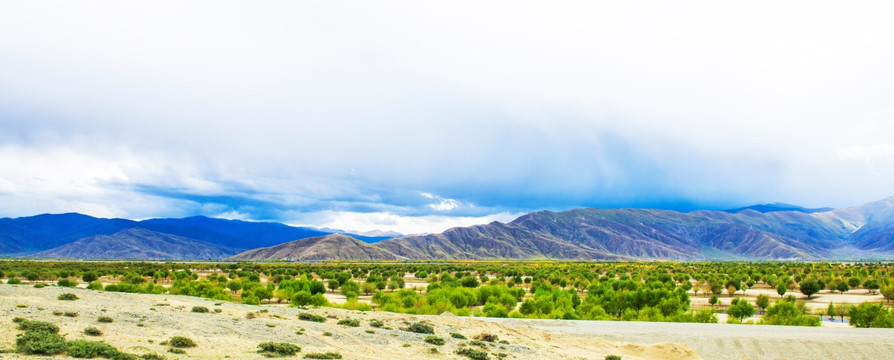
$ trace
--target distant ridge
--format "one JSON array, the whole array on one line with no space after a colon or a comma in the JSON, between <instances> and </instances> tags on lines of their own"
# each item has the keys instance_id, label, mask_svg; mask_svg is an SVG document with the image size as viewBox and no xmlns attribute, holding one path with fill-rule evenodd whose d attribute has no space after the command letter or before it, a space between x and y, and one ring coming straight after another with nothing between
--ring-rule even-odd
<instances>
[{"instance_id":1,"label":"distant ridge","mask_svg":"<svg viewBox=\"0 0 894 360\"><path fill-rule=\"evenodd\" d=\"M642 209L577 209L561 212L541 211L524 215L509 223L494 223L449 229L443 233L392 239L363 246L364 259L377 254L376 249L384 252L376 259L390 259L394 256L410 259L590 259L667 260L810 260L833 259L894 259L894 197L848 209L812 212L785 210L761 212L749 208L738 212L708 211L679 212L666 210ZM317 243L292 242L289 246L237 254L233 259L269 260L280 259L303 259L305 250ZM358 255L328 252L325 259L352 259Z\"/></svg>"},{"instance_id":2,"label":"distant ridge","mask_svg":"<svg viewBox=\"0 0 894 360\"><path fill-rule=\"evenodd\" d=\"M835 208L805 208L800 206L778 202L774 203L755 205L733 209L725 210L725 212L736 213L747 210L751 210L763 213L783 211L794 211L806 213L813 213L831 211Z\"/></svg>"},{"instance_id":3,"label":"distant ridge","mask_svg":"<svg viewBox=\"0 0 894 360\"><path fill-rule=\"evenodd\" d=\"M120 231L110 235L100 235L89 237L49 250L35 254L34 257L51 258L80 258L121 259L217 259L233 255L241 250L210 243L152 231L140 228L133 228Z\"/></svg>"},{"instance_id":4,"label":"distant ridge","mask_svg":"<svg viewBox=\"0 0 894 360\"><path fill-rule=\"evenodd\" d=\"M284 224L268 222L252 222L211 218L200 216L177 219L153 219L140 221L98 218L76 213L46 214L29 217L0 219L0 256L28 256L68 244L84 238L102 235L110 235L129 229L138 228L236 249L247 249L270 246L298 239L328 235L329 233L315 229L289 226ZM386 238L360 237L366 241L379 241Z\"/></svg>"},{"instance_id":5,"label":"distant ridge","mask_svg":"<svg viewBox=\"0 0 894 360\"><path fill-rule=\"evenodd\" d=\"M540 211L524 215L508 223L493 222L489 224L452 228L442 233L393 238L375 243L366 243L348 235L322 233L317 229L297 228L275 223L259 223L198 217L179 219L158 219L139 222L121 219L100 219L78 214L45 215L14 219L0 219L0 249L3 255L96 257L156 256L157 243L167 241L172 256L222 258L236 254L232 259L261 260L319 260L342 259L374 260L413 259L616 259L639 260L771 260L894 259L894 196L882 200L850 208L824 211L820 209L788 210L792 206L772 204L767 208L744 208L739 211L695 211L683 213L669 210L641 209L576 209L560 212ZM198 243L214 251L203 253L196 248ZM288 236L320 235L296 239ZM253 249L237 254L235 249Z\"/></svg>"},{"instance_id":6,"label":"distant ridge","mask_svg":"<svg viewBox=\"0 0 894 360\"><path fill-rule=\"evenodd\" d=\"M365 260L395 260L403 258L372 244L368 244L349 236L338 234L333 234L324 236L302 239L270 247L251 250L235 255L230 259L237 260L263 260L274 259L294 261L301 260L325 260L342 259Z\"/></svg>"}]
</instances>

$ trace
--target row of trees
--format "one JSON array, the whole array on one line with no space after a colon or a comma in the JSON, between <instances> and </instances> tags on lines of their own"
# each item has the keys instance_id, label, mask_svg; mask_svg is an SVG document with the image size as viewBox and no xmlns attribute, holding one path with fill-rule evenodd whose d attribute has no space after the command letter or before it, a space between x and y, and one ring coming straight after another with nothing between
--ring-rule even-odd
<instances>
[{"instance_id":1,"label":"row of trees","mask_svg":"<svg viewBox=\"0 0 894 360\"><path fill-rule=\"evenodd\" d=\"M690 311L689 291L714 293L713 301L724 289L730 295L758 284L775 285L781 296L796 288L809 297L833 283L852 283L859 279L859 286L893 295L889 264L727 263L679 263L667 262L645 263L559 262L545 261L523 262L366 263L278 264L240 263L208 264L118 262L111 263L0 261L0 277L7 277L11 281L23 275L35 281L56 279L59 284L71 285L78 279L90 283L89 288L112 291L181 294L254 304L269 302L289 302L298 306L326 306L325 291L339 291L349 299L349 306L360 308L357 298L361 295L372 295L372 302L382 310L431 314L449 311L459 315L504 316L539 318L648 320L653 321L716 321L711 310ZM810 313L793 301L779 302L771 306L769 300L759 297L753 306L745 300L734 300L726 311L734 318L741 319L752 316L755 305L763 311L767 322L802 324L812 321L802 319ZM410 274L429 283L424 289L405 289L404 277Z\"/></svg>"}]
</instances>

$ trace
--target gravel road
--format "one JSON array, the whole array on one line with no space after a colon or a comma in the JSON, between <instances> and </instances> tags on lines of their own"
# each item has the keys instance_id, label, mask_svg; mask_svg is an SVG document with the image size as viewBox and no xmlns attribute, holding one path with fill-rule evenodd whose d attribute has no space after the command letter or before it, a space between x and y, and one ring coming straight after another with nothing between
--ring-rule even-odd
<instances>
[{"instance_id":1,"label":"gravel road","mask_svg":"<svg viewBox=\"0 0 894 360\"><path fill-rule=\"evenodd\" d=\"M589 336L610 340L644 344L668 342L685 344L705 359L732 360L807 359L811 360L824 359L894 359L894 329L873 329L814 327L797 327L758 325L669 323L594 321L528 320L505 319L486 319L492 322L512 327L528 327L555 333Z\"/></svg>"}]
</instances>

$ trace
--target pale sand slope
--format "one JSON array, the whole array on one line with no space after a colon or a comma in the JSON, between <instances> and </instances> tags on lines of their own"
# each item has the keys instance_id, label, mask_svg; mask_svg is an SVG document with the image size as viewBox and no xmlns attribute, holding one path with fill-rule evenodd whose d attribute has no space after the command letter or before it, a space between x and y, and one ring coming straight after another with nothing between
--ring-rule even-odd
<instances>
[{"instance_id":1,"label":"pale sand slope","mask_svg":"<svg viewBox=\"0 0 894 360\"><path fill-rule=\"evenodd\" d=\"M336 319L329 319L323 324L297 320L300 309L278 306L255 306L227 303L215 306L213 301L192 297L164 295L129 294L51 287L36 289L29 285L0 285L0 349L14 348L16 330L12 319L17 316L35 320L49 321L58 325L69 340L79 339L102 340L124 351L139 354L153 352L167 355L169 359L188 358L263 358L255 352L258 343L272 341L293 343L302 347L301 353L338 351L347 359L399 359L403 358L468 359L453 353L462 341L450 337L450 332L458 332L470 337L485 332L495 334L510 343L490 345L491 360L498 353L506 353L510 359L602 359L609 354L616 354L626 360L643 359L702 359L686 345L667 343L649 337L631 336L639 342L655 345L636 345L615 336L572 334L559 330L539 330L520 323L505 325L480 319L449 316L417 316L380 312L358 312L330 308L312 309L311 313L361 320L361 327L354 328L336 325ZM448 341L445 346L435 346L424 343L425 335L398 330L415 321L428 321L435 327L435 334ZM164 353L167 348L159 344L175 335L191 337L199 344L197 348L188 349L185 356ZM87 326L99 327L105 334L99 337L88 337L81 334ZM211 309L220 308L222 313L191 313L192 306L205 306ZM59 301L56 296L64 292L73 292L81 299L74 301ZM394 330L376 329L369 326L369 319L379 319ZM79 317L53 316L55 310L79 312ZM103 315L112 317L115 321L109 324L95 322L96 318ZM30 358L13 354L0 354L1 359ZM252 319L246 318L246 313L269 310ZM303 335L295 334L301 327L306 329ZM438 354L429 353L430 348L438 348ZM327 330L333 336L322 336Z\"/></svg>"},{"instance_id":2,"label":"pale sand slope","mask_svg":"<svg viewBox=\"0 0 894 360\"><path fill-rule=\"evenodd\" d=\"M894 329L873 329L775 326L761 325L705 324L593 321L529 320L501 319L486 319L491 322L512 327L524 326L547 331L554 334L585 335L608 340L648 344L661 342L686 344L705 359L750 359L754 360L777 359L894 359Z\"/></svg>"}]
</instances>

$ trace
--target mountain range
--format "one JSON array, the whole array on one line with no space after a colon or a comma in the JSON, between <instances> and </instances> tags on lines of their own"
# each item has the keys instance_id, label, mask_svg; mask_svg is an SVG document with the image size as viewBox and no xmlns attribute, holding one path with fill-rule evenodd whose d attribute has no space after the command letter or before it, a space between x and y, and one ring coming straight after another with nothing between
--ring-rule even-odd
<instances>
[{"instance_id":1,"label":"mountain range","mask_svg":"<svg viewBox=\"0 0 894 360\"><path fill-rule=\"evenodd\" d=\"M154 259L176 258L185 259L218 259L227 257L247 249L271 246L297 239L327 235L332 233L307 227L295 227L273 222L252 222L211 218L199 216L175 219L166 218L138 221L123 219L112 219L98 218L76 213L46 214L28 217L0 219L0 256L35 256L52 257ZM165 243L169 245L178 244L184 247L168 247L173 257L155 253L152 248ZM380 241L392 237L374 237L354 235L359 239L370 242ZM194 246L187 246L185 242L195 242ZM94 247L102 243L107 245ZM208 246L208 250L200 249Z\"/></svg>"},{"instance_id":2,"label":"mountain range","mask_svg":"<svg viewBox=\"0 0 894 360\"><path fill-rule=\"evenodd\" d=\"M508 223L493 222L489 224L452 228L443 233L389 238L366 238L266 222L249 222L201 217L136 221L120 219L99 219L79 214L42 215L26 218L0 219L0 256L145 259L316 260L341 259L378 260L419 259L488 259L755 260L890 259L894 259L894 197L859 206L843 209L806 209L792 205L775 203L724 211L703 210L688 212L648 209L609 209L587 208L558 212L540 211L524 215Z\"/></svg>"}]
</instances>

